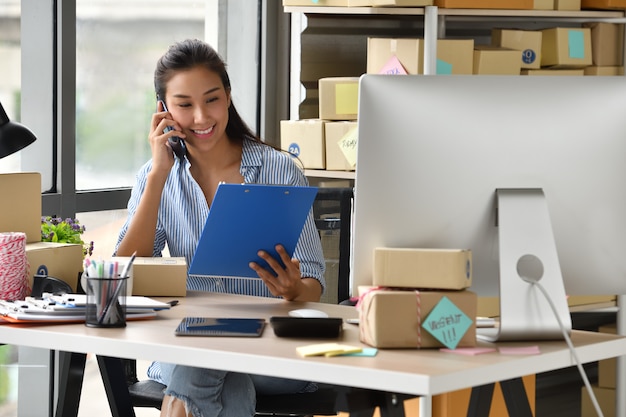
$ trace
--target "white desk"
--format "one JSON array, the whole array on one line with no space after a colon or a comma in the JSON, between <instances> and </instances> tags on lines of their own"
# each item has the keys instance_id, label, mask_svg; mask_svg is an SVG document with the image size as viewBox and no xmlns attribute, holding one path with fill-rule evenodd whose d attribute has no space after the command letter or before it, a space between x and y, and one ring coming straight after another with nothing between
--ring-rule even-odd
<instances>
[{"instance_id":1,"label":"white desk","mask_svg":"<svg viewBox=\"0 0 626 417\"><path fill-rule=\"evenodd\" d=\"M538 345L541 351L539 355L522 356L491 353L474 356L466 356L429 349L380 350L376 357L301 358L295 351L295 347L316 342L315 340L276 338L269 324L261 338L226 338L178 337L172 332L184 316L265 317L284 315L291 309L304 307L321 309L336 317L348 318L358 316L354 307L311 303L292 303L279 300L252 297L191 292L169 311L160 312L156 319L130 322L124 329L97 329L78 324L56 325L0 325L0 342L10 344L70 352L91 353L107 356L175 362L181 364L284 377L297 377L326 383L422 396L428 396L576 365L563 341L506 343L506 346L525 345ZM585 363L622 355L626 352L626 338L607 334L574 331L571 336L581 361ZM340 342L359 345L357 326L344 323L344 330Z\"/></svg>"}]
</instances>

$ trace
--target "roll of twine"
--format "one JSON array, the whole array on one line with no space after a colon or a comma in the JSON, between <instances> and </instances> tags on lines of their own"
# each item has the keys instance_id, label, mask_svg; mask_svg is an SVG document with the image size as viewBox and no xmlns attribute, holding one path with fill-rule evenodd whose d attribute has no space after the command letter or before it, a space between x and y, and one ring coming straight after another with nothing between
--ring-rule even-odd
<instances>
[{"instance_id":1,"label":"roll of twine","mask_svg":"<svg viewBox=\"0 0 626 417\"><path fill-rule=\"evenodd\" d=\"M26 255L26 234L21 232L11 232L7 233L0 233L0 299L7 300L23 300L29 291L29 266Z\"/></svg>"}]
</instances>

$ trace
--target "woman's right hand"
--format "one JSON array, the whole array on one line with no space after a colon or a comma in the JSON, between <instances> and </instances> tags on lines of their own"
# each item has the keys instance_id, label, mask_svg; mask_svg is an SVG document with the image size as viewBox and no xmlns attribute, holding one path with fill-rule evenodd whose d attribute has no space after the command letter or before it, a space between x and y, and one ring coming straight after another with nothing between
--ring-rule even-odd
<instances>
[{"instance_id":1,"label":"woman's right hand","mask_svg":"<svg viewBox=\"0 0 626 417\"><path fill-rule=\"evenodd\" d=\"M163 111L163 104L159 101L157 105L157 112L153 114L151 124L151 130L149 135L149 139L152 155L152 171L168 173L173 166L175 157L171 147L168 143L168 138L176 136L184 139L185 136L176 122L171 118L171 114L167 111ZM164 133L164 131L169 126L174 129Z\"/></svg>"}]
</instances>

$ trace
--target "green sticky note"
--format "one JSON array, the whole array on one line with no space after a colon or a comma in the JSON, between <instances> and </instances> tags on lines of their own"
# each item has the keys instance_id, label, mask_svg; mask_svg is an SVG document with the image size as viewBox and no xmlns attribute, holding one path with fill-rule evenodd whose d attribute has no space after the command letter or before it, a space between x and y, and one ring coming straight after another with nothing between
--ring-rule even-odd
<instances>
[{"instance_id":1,"label":"green sticky note","mask_svg":"<svg viewBox=\"0 0 626 417\"><path fill-rule=\"evenodd\" d=\"M358 82L352 82L348 83L338 83L335 88L335 97L336 113L341 115L346 114L357 114L358 110Z\"/></svg>"},{"instance_id":2,"label":"green sticky note","mask_svg":"<svg viewBox=\"0 0 626 417\"><path fill-rule=\"evenodd\" d=\"M568 53L570 58L583 59L585 55L584 40L584 34L582 31L574 30L568 30Z\"/></svg>"},{"instance_id":3,"label":"green sticky note","mask_svg":"<svg viewBox=\"0 0 626 417\"><path fill-rule=\"evenodd\" d=\"M451 75L452 73L452 64L449 63L445 61L437 59L436 64L436 74L439 75Z\"/></svg>"},{"instance_id":4,"label":"green sticky note","mask_svg":"<svg viewBox=\"0 0 626 417\"><path fill-rule=\"evenodd\" d=\"M449 349L455 349L463 336L471 326L472 320L447 297L444 296L437 304L429 314L422 325L423 328Z\"/></svg>"}]
</instances>

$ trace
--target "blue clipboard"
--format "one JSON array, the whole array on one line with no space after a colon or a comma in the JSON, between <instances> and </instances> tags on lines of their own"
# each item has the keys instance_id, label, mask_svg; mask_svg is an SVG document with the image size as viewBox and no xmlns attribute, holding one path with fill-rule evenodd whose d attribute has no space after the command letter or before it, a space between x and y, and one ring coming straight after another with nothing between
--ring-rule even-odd
<instances>
[{"instance_id":1,"label":"blue clipboard","mask_svg":"<svg viewBox=\"0 0 626 417\"><path fill-rule=\"evenodd\" d=\"M317 187L271 185L257 184L228 184L224 183L219 185L214 197L213 202L189 269L189 275L202 276L217 276L251 278L258 278L256 272L249 267L249 262L254 261L265 267L270 266L256 254L260 250L264 250L279 260L278 254L274 248L277 244L282 244L290 255L292 256L317 193Z\"/></svg>"}]
</instances>

